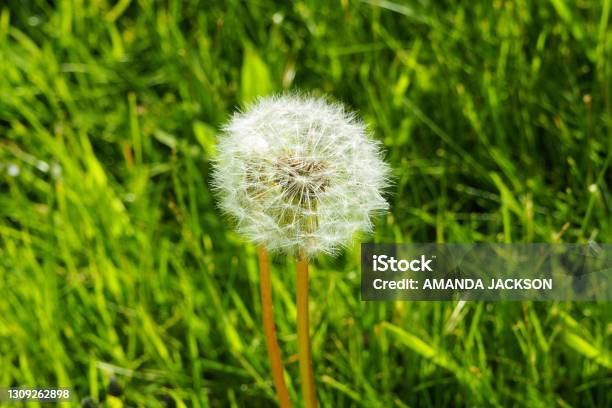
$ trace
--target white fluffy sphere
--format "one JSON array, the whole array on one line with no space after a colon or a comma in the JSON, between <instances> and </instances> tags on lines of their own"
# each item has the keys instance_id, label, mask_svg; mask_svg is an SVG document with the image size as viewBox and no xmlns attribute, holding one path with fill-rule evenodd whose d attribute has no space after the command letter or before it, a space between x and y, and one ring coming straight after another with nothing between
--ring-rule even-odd
<instances>
[{"instance_id":1,"label":"white fluffy sphere","mask_svg":"<svg viewBox=\"0 0 612 408\"><path fill-rule=\"evenodd\" d=\"M389 170L383 160L379 144L370 139L365 125L352 114L345 111L342 105L330 103L323 99L297 95L284 95L260 99L245 112L236 113L225 127L218 145L218 154L214 164L214 186L219 196L221 208L236 219L238 231L256 243L261 244L270 250L311 257L319 253L333 253L350 243L355 232L372 230L370 218L373 213L386 210L388 205L381 193L387 185Z\"/></svg>"}]
</instances>

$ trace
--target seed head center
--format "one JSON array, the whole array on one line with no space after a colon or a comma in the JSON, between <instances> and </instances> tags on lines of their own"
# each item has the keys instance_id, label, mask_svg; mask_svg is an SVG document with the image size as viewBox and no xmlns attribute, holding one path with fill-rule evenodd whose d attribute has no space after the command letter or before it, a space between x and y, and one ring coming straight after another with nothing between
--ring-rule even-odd
<instances>
[{"instance_id":1,"label":"seed head center","mask_svg":"<svg viewBox=\"0 0 612 408\"><path fill-rule=\"evenodd\" d=\"M326 173L326 163L317 158L289 156L278 160L277 164L278 170L278 183L281 187L283 191L283 195L291 202L301 206L308 205L319 196L318 195L326 190L329 184L328 176Z\"/></svg>"}]
</instances>

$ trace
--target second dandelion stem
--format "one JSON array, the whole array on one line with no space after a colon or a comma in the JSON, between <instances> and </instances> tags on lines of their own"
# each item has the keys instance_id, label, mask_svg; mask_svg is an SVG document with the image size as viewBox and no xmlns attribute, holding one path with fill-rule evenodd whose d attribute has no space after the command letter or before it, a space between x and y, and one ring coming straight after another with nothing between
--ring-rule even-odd
<instances>
[{"instance_id":1,"label":"second dandelion stem","mask_svg":"<svg viewBox=\"0 0 612 408\"><path fill-rule=\"evenodd\" d=\"M304 406L308 408L316 408L317 404L314 379L312 363L309 328L308 293L308 261L305 255L301 252L297 261L297 325L299 366L302 388L304 402Z\"/></svg>"}]
</instances>

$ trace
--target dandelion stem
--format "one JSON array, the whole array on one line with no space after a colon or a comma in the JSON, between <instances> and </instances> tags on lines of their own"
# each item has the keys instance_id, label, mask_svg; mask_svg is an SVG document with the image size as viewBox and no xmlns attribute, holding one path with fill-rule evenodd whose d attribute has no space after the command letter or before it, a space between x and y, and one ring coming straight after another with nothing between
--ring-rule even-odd
<instances>
[{"instance_id":1,"label":"dandelion stem","mask_svg":"<svg viewBox=\"0 0 612 408\"><path fill-rule=\"evenodd\" d=\"M308 294L308 260L302 251L297 259L297 324L298 346L298 353L300 373L305 408L316 408L317 404L312 363L309 329Z\"/></svg>"},{"instance_id":2,"label":"dandelion stem","mask_svg":"<svg viewBox=\"0 0 612 408\"><path fill-rule=\"evenodd\" d=\"M287 387L284 378L283 364L277 338L273 312L270 271L268 254L264 246L260 245L258 248L258 255L260 275L260 286L261 294L262 314L264 330L264 335L271 367L273 380L275 385L278 400L280 408L290 408L291 404Z\"/></svg>"}]
</instances>

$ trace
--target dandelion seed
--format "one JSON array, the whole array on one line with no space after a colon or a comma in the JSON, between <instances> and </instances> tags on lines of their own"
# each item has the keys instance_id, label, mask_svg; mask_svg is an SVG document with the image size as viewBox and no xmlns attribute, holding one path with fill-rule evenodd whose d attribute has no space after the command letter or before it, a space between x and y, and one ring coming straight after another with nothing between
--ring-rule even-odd
<instances>
[{"instance_id":1,"label":"dandelion seed","mask_svg":"<svg viewBox=\"0 0 612 408\"><path fill-rule=\"evenodd\" d=\"M14 164L10 164L7 168L7 172L9 176L14 177L18 176L20 172L20 170L19 166Z\"/></svg>"}]
</instances>

